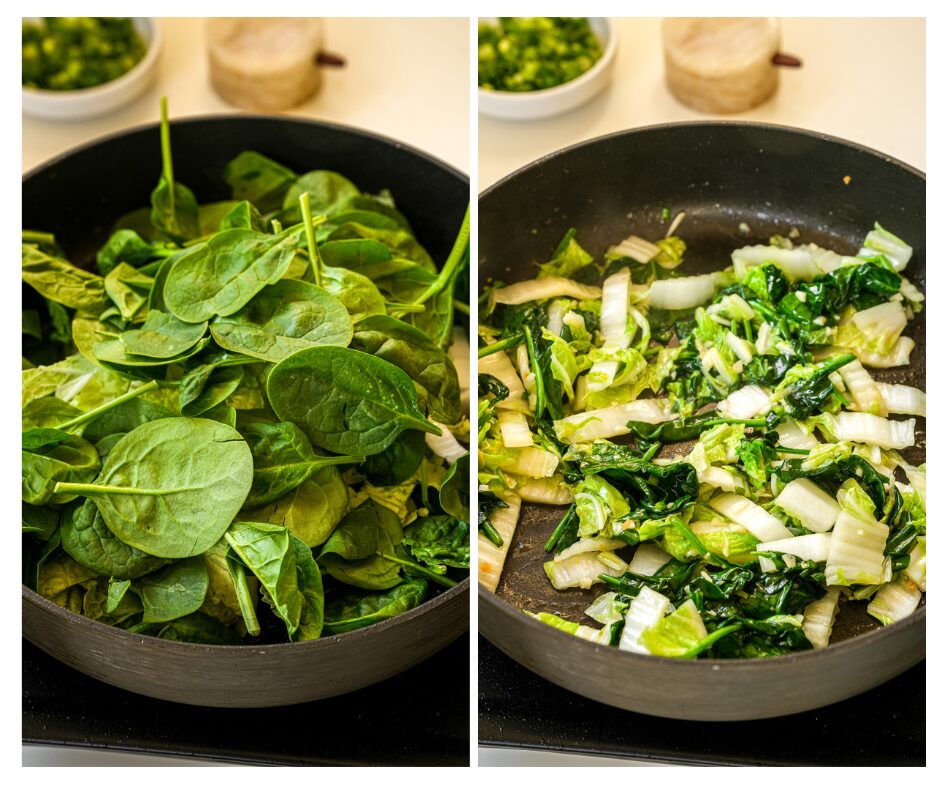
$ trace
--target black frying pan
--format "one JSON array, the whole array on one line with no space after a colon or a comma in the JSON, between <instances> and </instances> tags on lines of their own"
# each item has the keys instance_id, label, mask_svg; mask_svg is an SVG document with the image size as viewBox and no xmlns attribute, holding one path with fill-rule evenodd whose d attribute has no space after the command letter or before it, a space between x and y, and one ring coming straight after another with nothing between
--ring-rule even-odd
<instances>
[{"instance_id":1,"label":"black frying pan","mask_svg":"<svg viewBox=\"0 0 940 788\"><path fill-rule=\"evenodd\" d=\"M251 646L204 646L135 635L73 614L23 587L23 635L47 653L92 677L144 695L196 705L246 707L289 705L342 694L390 677L432 655L467 630L469 621L469 580L400 616L364 629L304 643ZM202 203L230 197L222 176L224 165L242 150L254 149L300 172L316 169L338 170L368 193L388 187L422 243L439 265L446 258L463 218L470 192L466 176L436 159L393 140L351 128L295 119L243 115L174 121L171 128L176 178L191 188ZM150 126L108 137L64 154L25 175L23 183L23 227L53 232L73 263L90 262L118 216L146 205L161 170L158 127Z\"/></svg>"},{"instance_id":2,"label":"black frying pan","mask_svg":"<svg viewBox=\"0 0 940 788\"><path fill-rule=\"evenodd\" d=\"M534 277L534 263L548 260L567 228L577 227L579 243L596 256L632 233L652 240L666 234L663 208L687 213L678 233L688 244L684 271L695 274L727 267L732 249L798 228L801 242L813 241L842 253L855 253L876 220L914 246L914 257L905 274L923 289L925 284L925 176L921 172L877 152L824 135L768 125L723 122L672 124L613 134L568 148L528 165L485 191L479 201L480 286L493 279L511 282ZM904 671L925 657L925 606L898 624L884 629L865 613L864 603L843 604L829 649L760 660L677 660L632 654L582 641L523 615L521 610L548 611L589 624L582 612L599 591L554 591L544 574L544 546L565 508L525 504L496 594L479 592L479 631L511 657L547 679L584 696L628 710L689 720L737 720L773 717L820 707L865 691ZM879 380L925 387L925 321L921 313L907 329L917 343L910 367L877 372ZM908 455L916 463L924 460L925 423L918 419L917 448Z\"/></svg>"}]
</instances>

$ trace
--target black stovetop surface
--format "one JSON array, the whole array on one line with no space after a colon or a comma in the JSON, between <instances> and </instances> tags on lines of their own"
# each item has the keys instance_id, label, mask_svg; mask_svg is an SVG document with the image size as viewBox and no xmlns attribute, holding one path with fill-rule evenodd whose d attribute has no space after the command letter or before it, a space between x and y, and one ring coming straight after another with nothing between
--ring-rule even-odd
<instances>
[{"instance_id":1,"label":"black stovetop surface","mask_svg":"<svg viewBox=\"0 0 940 788\"><path fill-rule=\"evenodd\" d=\"M469 635L464 635L433 657L406 672L371 687L339 697L294 706L266 709L218 709L188 706L144 697L101 683L63 665L23 640L23 742L68 745L273 765L469 765Z\"/></svg>"},{"instance_id":2,"label":"black stovetop surface","mask_svg":"<svg viewBox=\"0 0 940 788\"><path fill-rule=\"evenodd\" d=\"M747 722L706 723L671 720L620 710L582 697L550 683L516 663L481 636L479 640L479 745L537 749L675 763L707 765L880 766L924 766L926 761L925 661L863 695L814 711L779 718Z\"/></svg>"}]
</instances>

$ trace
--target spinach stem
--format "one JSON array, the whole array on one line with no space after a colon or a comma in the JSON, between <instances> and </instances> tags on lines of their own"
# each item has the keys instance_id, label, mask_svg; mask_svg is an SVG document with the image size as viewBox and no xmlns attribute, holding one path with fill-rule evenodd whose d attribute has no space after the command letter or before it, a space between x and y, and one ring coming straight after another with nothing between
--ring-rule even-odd
<instances>
[{"instance_id":1,"label":"spinach stem","mask_svg":"<svg viewBox=\"0 0 940 788\"><path fill-rule=\"evenodd\" d=\"M422 304L409 304L393 302L386 302L386 311L390 313L394 312L400 314L423 313L426 307Z\"/></svg>"},{"instance_id":2,"label":"spinach stem","mask_svg":"<svg viewBox=\"0 0 940 788\"><path fill-rule=\"evenodd\" d=\"M514 348L523 342L525 338L523 334L517 334L478 349L478 358L482 358L500 351Z\"/></svg>"},{"instance_id":3,"label":"spinach stem","mask_svg":"<svg viewBox=\"0 0 940 788\"><path fill-rule=\"evenodd\" d=\"M173 489L149 489L129 487L120 487L105 485L58 482L53 490L54 494L69 494L74 493L79 495L88 496L96 494L129 495L139 495L162 496L189 491L185 488Z\"/></svg>"},{"instance_id":4,"label":"spinach stem","mask_svg":"<svg viewBox=\"0 0 940 788\"><path fill-rule=\"evenodd\" d=\"M150 381L150 382L132 390L91 410L81 414L59 425L57 429L64 431L68 431L72 428L82 425L95 418L100 414L109 410L125 402L136 398L147 392L157 389L159 385L157 381Z\"/></svg>"},{"instance_id":5,"label":"spinach stem","mask_svg":"<svg viewBox=\"0 0 940 788\"><path fill-rule=\"evenodd\" d=\"M461 313L470 316L470 306L463 302L454 299L453 304L455 310Z\"/></svg>"},{"instance_id":6,"label":"spinach stem","mask_svg":"<svg viewBox=\"0 0 940 788\"><path fill-rule=\"evenodd\" d=\"M168 115L168 104L166 96L162 96L160 104L161 117L160 132L163 175L168 184L169 196L169 213L175 216L175 189Z\"/></svg>"},{"instance_id":7,"label":"spinach stem","mask_svg":"<svg viewBox=\"0 0 940 788\"><path fill-rule=\"evenodd\" d=\"M55 244L55 236L51 233L37 231L23 230L22 233L22 242L25 243L48 244Z\"/></svg>"},{"instance_id":8,"label":"spinach stem","mask_svg":"<svg viewBox=\"0 0 940 788\"><path fill-rule=\"evenodd\" d=\"M468 203L456 240L446 261L435 279L415 302L421 305L445 289L450 283L463 261L469 240L470 228L470 206Z\"/></svg>"},{"instance_id":9,"label":"spinach stem","mask_svg":"<svg viewBox=\"0 0 940 788\"><path fill-rule=\"evenodd\" d=\"M535 419L539 419L544 411L545 405L545 393L544 384L541 367L536 356L534 341L531 330L527 324L523 327L529 359L529 365L534 375L536 388L536 402L534 412Z\"/></svg>"},{"instance_id":10,"label":"spinach stem","mask_svg":"<svg viewBox=\"0 0 940 788\"><path fill-rule=\"evenodd\" d=\"M248 633L253 636L260 635L260 627L247 582L245 567L240 561L229 558L227 562L228 569L234 585L236 596Z\"/></svg>"},{"instance_id":11,"label":"spinach stem","mask_svg":"<svg viewBox=\"0 0 940 788\"><path fill-rule=\"evenodd\" d=\"M501 547L504 542L501 536L491 523L486 519L479 524L479 530L484 536L486 538L497 547Z\"/></svg>"},{"instance_id":12,"label":"spinach stem","mask_svg":"<svg viewBox=\"0 0 940 788\"><path fill-rule=\"evenodd\" d=\"M716 642L725 636L739 630L743 627L742 623L738 622L720 628L711 633L699 643L689 649L681 655L681 658L693 658L709 648Z\"/></svg>"},{"instance_id":13,"label":"spinach stem","mask_svg":"<svg viewBox=\"0 0 940 788\"><path fill-rule=\"evenodd\" d=\"M443 586L450 588L456 586L457 582L445 576L437 574L426 568L415 563L390 555L384 553L378 552L378 556L392 562L397 563L410 568L424 575L433 581Z\"/></svg>"},{"instance_id":14,"label":"spinach stem","mask_svg":"<svg viewBox=\"0 0 940 788\"><path fill-rule=\"evenodd\" d=\"M282 226L281 222L277 219L271 219L271 226L274 234L279 234L282 230Z\"/></svg>"},{"instance_id":15,"label":"spinach stem","mask_svg":"<svg viewBox=\"0 0 940 788\"><path fill-rule=\"evenodd\" d=\"M575 514L576 509L574 504L572 504L547 541L544 548L547 553L554 549L562 534Z\"/></svg>"},{"instance_id":16,"label":"spinach stem","mask_svg":"<svg viewBox=\"0 0 940 788\"><path fill-rule=\"evenodd\" d=\"M300 197L300 203L304 226L308 242L308 247L310 263L314 279L314 283L318 286L322 286L321 262L314 229L315 225L311 213L309 201L310 200L309 193L305 192ZM317 225L325 221L325 217L318 217Z\"/></svg>"}]
</instances>

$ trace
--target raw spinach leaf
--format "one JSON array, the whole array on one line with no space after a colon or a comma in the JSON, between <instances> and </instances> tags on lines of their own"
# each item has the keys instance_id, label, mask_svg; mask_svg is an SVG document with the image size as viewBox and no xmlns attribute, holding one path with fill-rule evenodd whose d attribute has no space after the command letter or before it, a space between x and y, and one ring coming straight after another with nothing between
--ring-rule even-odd
<instances>
[{"instance_id":1,"label":"raw spinach leaf","mask_svg":"<svg viewBox=\"0 0 940 788\"><path fill-rule=\"evenodd\" d=\"M105 308L108 302L104 278L75 266L67 260L51 256L41 251L35 245L22 244L22 279L45 298L72 309L84 309L98 312Z\"/></svg>"},{"instance_id":2,"label":"raw spinach leaf","mask_svg":"<svg viewBox=\"0 0 940 788\"><path fill-rule=\"evenodd\" d=\"M271 523L286 527L307 545L313 547L324 543L347 512L349 501L349 491L337 468L330 466L316 471L311 477L277 500L261 508L244 512L243 518L250 521Z\"/></svg>"},{"instance_id":3,"label":"raw spinach leaf","mask_svg":"<svg viewBox=\"0 0 940 788\"><path fill-rule=\"evenodd\" d=\"M285 279L264 288L239 311L228 316L215 318L211 325L212 336L219 345L230 352L244 354L272 362L277 362L298 350L319 345L347 346L354 335L352 321L342 302L322 288L301 281Z\"/></svg>"},{"instance_id":4,"label":"raw spinach leaf","mask_svg":"<svg viewBox=\"0 0 940 788\"><path fill-rule=\"evenodd\" d=\"M403 542L410 550L414 558L426 565L434 571L443 574L448 566L468 570L470 557L469 529L468 523L450 515L439 515L420 518L404 530Z\"/></svg>"},{"instance_id":5,"label":"raw spinach leaf","mask_svg":"<svg viewBox=\"0 0 940 788\"><path fill-rule=\"evenodd\" d=\"M366 277L354 271L339 267L323 266L321 284L325 290L340 300L355 324L372 315L386 315L386 301L376 286Z\"/></svg>"},{"instance_id":6,"label":"raw spinach leaf","mask_svg":"<svg viewBox=\"0 0 940 788\"><path fill-rule=\"evenodd\" d=\"M394 512L370 499L349 513L322 547L318 561L330 575L341 582L361 588L376 590L392 588L400 582L401 564L382 556L394 556L395 547L400 544L403 536L400 520Z\"/></svg>"},{"instance_id":7,"label":"raw spinach leaf","mask_svg":"<svg viewBox=\"0 0 940 788\"><path fill-rule=\"evenodd\" d=\"M251 491L245 503L245 508L256 508L272 503L300 485L324 467L361 462L365 458L353 456L320 456L315 453L307 437L295 424L288 422L275 423L253 422L242 426L241 431L251 450L254 462L254 473Z\"/></svg>"},{"instance_id":8,"label":"raw spinach leaf","mask_svg":"<svg viewBox=\"0 0 940 788\"><path fill-rule=\"evenodd\" d=\"M302 240L303 230L292 228L271 236L246 229L236 228L221 231L213 236L205 243L179 258L168 273L163 295L167 308L181 320L191 323L199 323L217 315L227 316L236 313L267 285L275 283L284 276Z\"/></svg>"},{"instance_id":9,"label":"raw spinach leaf","mask_svg":"<svg viewBox=\"0 0 940 788\"><path fill-rule=\"evenodd\" d=\"M168 560L152 556L125 543L109 530L93 501L86 499L67 509L62 519L61 530L62 546L65 552L81 564L94 570L99 574L123 580L133 580L155 571L166 564Z\"/></svg>"},{"instance_id":10,"label":"raw spinach leaf","mask_svg":"<svg viewBox=\"0 0 940 788\"><path fill-rule=\"evenodd\" d=\"M182 356L202 339L208 326L206 321L195 323L186 323L169 313L158 310L149 310L141 328L125 331L119 336L127 354L165 360Z\"/></svg>"},{"instance_id":11,"label":"raw spinach leaf","mask_svg":"<svg viewBox=\"0 0 940 788\"><path fill-rule=\"evenodd\" d=\"M263 523L235 522L226 533L225 538L241 560L259 580L263 589L263 596L277 616L284 622L290 641L314 639L319 636L323 620L323 591L319 571L307 547L300 542L284 527Z\"/></svg>"},{"instance_id":12,"label":"raw spinach leaf","mask_svg":"<svg viewBox=\"0 0 940 788\"><path fill-rule=\"evenodd\" d=\"M222 230L233 228L243 228L253 230L257 232L267 232L264 220L256 207L248 201L242 201L235 204L222 218L217 229Z\"/></svg>"},{"instance_id":13,"label":"raw spinach leaf","mask_svg":"<svg viewBox=\"0 0 940 788\"><path fill-rule=\"evenodd\" d=\"M208 589L208 574L203 560L198 555L175 562L154 573L146 575L136 582L133 587L140 597L143 605L143 623L160 623L174 620L195 612L202 606Z\"/></svg>"},{"instance_id":14,"label":"raw spinach leaf","mask_svg":"<svg viewBox=\"0 0 940 788\"><path fill-rule=\"evenodd\" d=\"M465 522L469 522L470 516L470 468L469 461L471 456L467 453L458 458L446 473L440 487L440 505L446 513Z\"/></svg>"},{"instance_id":15,"label":"raw spinach leaf","mask_svg":"<svg viewBox=\"0 0 940 788\"><path fill-rule=\"evenodd\" d=\"M238 645L243 642L242 638L233 630L207 614L198 611L189 615L171 622L157 631L156 636L163 639L209 645Z\"/></svg>"},{"instance_id":16,"label":"raw spinach leaf","mask_svg":"<svg viewBox=\"0 0 940 788\"><path fill-rule=\"evenodd\" d=\"M233 520L250 490L252 475L251 451L237 431L211 420L181 417L162 419L146 423L128 433L111 450L99 476L93 483L58 483L58 494L78 494L94 499L109 529L125 542L152 555L169 558L181 558L200 554L217 542Z\"/></svg>"},{"instance_id":17,"label":"raw spinach leaf","mask_svg":"<svg viewBox=\"0 0 940 788\"><path fill-rule=\"evenodd\" d=\"M329 215L338 211L344 201L359 194L358 188L350 181L340 174L325 170L315 170L299 176L289 187L283 201L284 210L282 220L286 223L300 221L299 200L303 193L310 194L310 207L313 214Z\"/></svg>"},{"instance_id":18,"label":"raw spinach leaf","mask_svg":"<svg viewBox=\"0 0 940 788\"><path fill-rule=\"evenodd\" d=\"M441 431L418 412L414 384L406 374L392 364L356 350L323 346L301 350L278 363L268 376L267 389L270 402L279 419L296 423L304 429L314 444L338 453L367 456L383 451L406 429L417 429L439 435Z\"/></svg>"},{"instance_id":19,"label":"raw spinach leaf","mask_svg":"<svg viewBox=\"0 0 940 788\"><path fill-rule=\"evenodd\" d=\"M326 603L324 628L330 635L350 631L384 621L414 608L426 598L428 586L426 581L420 578L409 578L384 593L365 593L351 589L338 596L332 598Z\"/></svg>"},{"instance_id":20,"label":"raw spinach leaf","mask_svg":"<svg viewBox=\"0 0 940 788\"><path fill-rule=\"evenodd\" d=\"M223 176L232 190L232 197L236 200L247 200L263 212L267 213L278 210L283 204L285 195L290 186L296 179L296 174L288 168L259 153L249 150L241 153L226 165Z\"/></svg>"},{"instance_id":21,"label":"raw spinach leaf","mask_svg":"<svg viewBox=\"0 0 940 788\"><path fill-rule=\"evenodd\" d=\"M56 486L64 482L80 484L92 481L96 476L101 466L99 457L92 444L78 436L62 433L65 437L40 442L32 448L23 447L21 472L22 486L22 499L30 504L64 503L74 499L74 493L56 492Z\"/></svg>"},{"instance_id":22,"label":"raw spinach leaf","mask_svg":"<svg viewBox=\"0 0 940 788\"><path fill-rule=\"evenodd\" d=\"M359 466L359 470L368 477L369 481L380 486L388 486L400 484L415 474L426 454L427 449L424 432L417 430L404 430L397 439L381 452L366 457L364 462Z\"/></svg>"},{"instance_id":23,"label":"raw spinach leaf","mask_svg":"<svg viewBox=\"0 0 940 788\"><path fill-rule=\"evenodd\" d=\"M420 330L386 314L366 318L358 323L350 347L368 353L391 363L403 370L420 386L427 392L428 411L431 418L446 424L454 424L460 420L460 387L455 367L446 352Z\"/></svg>"}]
</instances>

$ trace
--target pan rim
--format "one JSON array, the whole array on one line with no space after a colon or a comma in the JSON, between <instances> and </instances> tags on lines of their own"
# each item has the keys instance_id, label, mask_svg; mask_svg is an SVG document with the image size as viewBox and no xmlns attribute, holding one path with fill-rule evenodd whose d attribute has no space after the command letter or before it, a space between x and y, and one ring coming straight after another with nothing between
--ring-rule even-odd
<instances>
[{"instance_id":1,"label":"pan rim","mask_svg":"<svg viewBox=\"0 0 940 788\"><path fill-rule=\"evenodd\" d=\"M492 192L519 176L525 174L549 161L572 153L582 148L618 138L683 128L709 129L714 128L748 129L813 138L818 141L839 145L866 154L874 156L884 162L898 167L909 174L926 181L926 173L901 160L870 147L834 135L781 124L774 124L752 121L694 120L671 122L641 126L616 131L601 135L569 145L541 156L502 177L478 194L478 202L482 202Z\"/></svg>"},{"instance_id":2,"label":"pan rim","mask_svg":"<svg viewBox=\"0 0 940 788\"><path fill-rule=\"evenodd\" d=\"M454 165L428 152L395 138L356 126L300 117L267 115L256 113L208 113L196 115L189 115L171 120L171 127L186 126L209 122L240 123L244 121L272 123L279 125L295 125L310 126L342 134L346 134L386 145L413 155L440 168L469 186L469 176ZM34 166L21 176L23 183L77 154L82 153L99 145L153 130L159 130L160 122L151 122L138 124L85 141L69 148Z\"/></svg>"},{"instance_id":3,"label":"pan rim","mask_svg":"<svg viewBox=\"0 0 940 788\"><path fill-rule=\"evenodd\" d=\"M455 586L410 610L386 620L362 628L309 641L248 645L227 645L201 644L167 640L148 635L131 633L72 612L48 600L23 584L21 599L46 614L57 617L72 625L115 638L115 644L131 648L157 648L177 653L181 656L203 657L208 653L249 659L256 657L271 658L272 653L310 654L340 643L352 644L398 625L404 625L451 603L464 596L469 597L470 576ZM259 122L312 127L377 143L402 151L440 169L469 188L469 176L453 165L421 149L394 138L355 126L307 118L246 113L207 113L178 118L172 121L173 127L210 123L226 123ZM102 145L135 135L158 130L158 121L136 125L97 137L74 146L34 166L21 176L23 184L76 155Z\"/></svg>"},{"instance_id":4,"label":"pan rim","mask_svg":"<svg viewBox=\"0 0 940 788\"><path fill-rule=\"evenodd\" d=\"M867 649L869 645L913 627L922 628L926 636L926 601L911 615L894 624L856 635L823 648L795 652L771 657L734 659L680 659L628 652L599 645L547 626L529 616L494 592L478 587L478 632L488 639L483 624L485 610L513 620L516 626L529 627L528 633L541 633L544 637L559 638L558 643L568 643L569 648L580 649L585 657L602 649L619 654L625 664L650 665L655 664L664 669L691 670L732 670L743 673L768 665L781 667L788 664L806 665L812 660L833 659L832 654L843 655L854 649ZM631 136L681 129L744 129L811 138L822 143L838 145L876 158L926 182L926 174L913 166L880 151L834 135L785 125L750 121L718 120L701 121L695 120L648 125L620 130L581 141L541 156L504 176L478 194L478 204L482 205L484 199L499 188L549 162L598 143ZM495 641L489 641L501 649ZM926 656L924 647L922 659Z\"/></svg>"}]
</instances>

